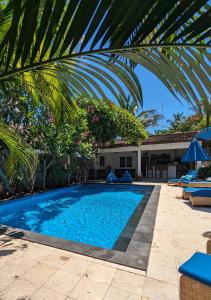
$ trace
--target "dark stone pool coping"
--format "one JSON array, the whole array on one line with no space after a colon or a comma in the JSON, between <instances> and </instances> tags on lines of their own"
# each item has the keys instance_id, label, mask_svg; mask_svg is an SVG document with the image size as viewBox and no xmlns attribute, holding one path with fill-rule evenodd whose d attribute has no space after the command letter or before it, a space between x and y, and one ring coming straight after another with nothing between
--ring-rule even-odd
<instances>
[{"instance_id":1,"label":"dark stone pool coping","mask_svg":"<svg viewBox=\"0 0 211 300\"><path fill-rule=\"evenodd\" d=\"M57 248L69 251L114 263L146 271L147 269L153 235L156 216L160 192L160 186L150 186L153 188L152 192L148 190L140 204L137 208L128 222L122 233L114 246L114 249L110 250L75 242L68 241L63 239L52 237L29 231L10 227L4 225L0 225L0 234L4 234L14 238L19 238Z\"/></svg>"}]
</instances>

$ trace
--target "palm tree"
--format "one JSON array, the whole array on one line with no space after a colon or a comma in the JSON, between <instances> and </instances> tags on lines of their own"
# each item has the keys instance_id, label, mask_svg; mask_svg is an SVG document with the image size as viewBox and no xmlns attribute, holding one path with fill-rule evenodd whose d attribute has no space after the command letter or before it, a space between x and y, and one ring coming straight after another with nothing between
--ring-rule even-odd
<instances>
[{"instance_id":1,"label":"palm tree","mask_svg":"<svg viewBox=\"0 0 211 300\"><path fill-rule=\"evenodd\" d=\"M159 121L163 118L163 115L158 113L155 109L152 109L144 111L139 112L139 111L141 108L139 104L133 99L132 100L130 95L126 98L121 97L121 94L117 99L117 101L120 107L127 110L139 119L144 126L146 128L157 125Z\"/></svg>"},{"instance_id":2,"label":"palm tree","mask_svg":"<svg viewBox=\"0 0 211 300\"><path fill-rule=\"evenodd\" d=\"M208 64L209 55L208 50L210 46L208 39L210 35L210 9L209 0L173 0L169 1L161 0L151 0L145 1L133 0L129 6L127 0L83 0L79 1L61 0L4 0L0 4L0 82L11 80L18 77L24 80L28 89L35 99L43 98L49 105L58 117L64 102L68 110L71 98L83 94L90 96L107 98L102 86L108 88L117 99L119 93L124 99L129 91L135 102L142 104L142 93L140 83L134 71L135 64L140 64L155 74L176 98L183 97L193 107L201 107L200 99L205 99L209 91ZM45 94L46 90L54 95L50 98Z\"/></svg>"},{"instance_id":3,"label":"palm tree","mask_svg":"<svg viewBox=\"0 0 211 300\"><path fill-rule=\"evenodd\" d=\"M153 126L156 126L160 120L164 118L164 116L163 115L158 113L157 110L153 109L149 109L151 110L143 111L137 115L139 116L137 116L145 127L146 128Z\"/></svg>"},{"instance_id":4,"label":"palm tree","mask_svg":"<svg viewBox=\"0 0 211 300\"><path fill-rule=\"evenodd\" d=\"M178 114L173 114L173 118L172 120L168 120L166 121L170 124L170 128L174 131L177 131L184 122L186 119L183 113L176 113Z\"/></svg>"}]
</instances>

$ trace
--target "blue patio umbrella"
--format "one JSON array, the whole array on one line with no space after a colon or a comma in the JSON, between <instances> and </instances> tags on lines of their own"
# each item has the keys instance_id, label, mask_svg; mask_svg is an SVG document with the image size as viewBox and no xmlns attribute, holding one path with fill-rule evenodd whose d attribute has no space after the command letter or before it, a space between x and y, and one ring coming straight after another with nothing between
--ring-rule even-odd
<instances>
[{"instance_id":1,"label":"blue patio umbrella","mask_svg":"<svg viewBox=\"0 0 211 300\"><path fill-rule=\"evenodd\" d=\"M189 148L188 149L182 159L182 162L190 162L203 161L207 161L211 160L211 159L207 153L196 139L194 139L190 144Z\"/></svg>"},{"instance_id":2,"label":"blue patio umbrella","mask_svg":"<svg viewBox=\"0 0 211 300\"><path fill-rule=\"evenodd\" d=\"M208 129L203 129L197 134L196 134L195 138L200 139L198 140L203 140L207 141L211 140L211 127L208 127Z\"/></svg>"}]
</instances>

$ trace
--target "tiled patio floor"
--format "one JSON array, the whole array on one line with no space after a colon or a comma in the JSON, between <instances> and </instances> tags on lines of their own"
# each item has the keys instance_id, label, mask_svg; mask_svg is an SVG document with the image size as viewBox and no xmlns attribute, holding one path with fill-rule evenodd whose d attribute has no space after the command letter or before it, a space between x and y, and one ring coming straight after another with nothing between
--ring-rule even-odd
<instances>
[{"instance_id":1,"label":"tiled patio floor","mask_svg":"<svg viewBox=\"0 0 211 300\"><path fill-rule=\"evenodd\" d=\"M52 300L95 300L99 300L103 299L108 300L147 300L178 299L178 281L179 277L177 269L181 262L185 261L194 251L199 250L205 252L206 240L202 235L204 231L211 230L211 209L203 208L194 209L189 206L186 201L175 198L182 193L180 189L162 184L160 197L153 241L147 273L137 270L128 268L61 250L18 239L13 239L3 235L0 236L0 299L4 300L8 299L37 300L47 299Z\"/></svg>"}]
</instances>

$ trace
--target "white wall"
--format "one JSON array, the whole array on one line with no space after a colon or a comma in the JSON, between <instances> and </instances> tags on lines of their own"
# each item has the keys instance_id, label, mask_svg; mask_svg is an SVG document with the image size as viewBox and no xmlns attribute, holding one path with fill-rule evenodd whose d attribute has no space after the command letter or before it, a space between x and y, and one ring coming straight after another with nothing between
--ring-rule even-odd
<instances>
[{"instance_id":1,"label":"white wall","mask_svg":"<svg viewBox=\"0 0 211 300\"><path fill-rule=\"evenodd\" d=\"M97 161L96 168L99 169L103 169L108 167L109 166L113 169L120 169L120 157L123 157L132 156L132 168L136 169L137 167L137 151L135 152L123 152L119 153L115 152L111 153L99 153L97 157ZM100 167L100 156L104 156L105 158L105 163L104 167Z\"/></svg>"},{"instance_id":2,"label":"white wall","mask_svg":"<svg viewBox=\"0 0 211 300\"><path fill-rule=\"evenodd\" d=\"M142 151L146 151L161 150L186 149L189 147L190 143L191 142L182 142L180 143L173 143L161 144L157 144L139 145L138 147L134 146L127 146L121 147L109 148L99 149L98 153L105 153L124 152L128 152L141 150Z\"/></svg>"}]
</instances>

